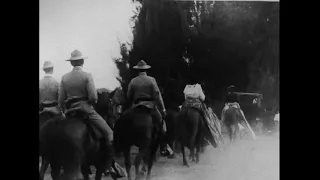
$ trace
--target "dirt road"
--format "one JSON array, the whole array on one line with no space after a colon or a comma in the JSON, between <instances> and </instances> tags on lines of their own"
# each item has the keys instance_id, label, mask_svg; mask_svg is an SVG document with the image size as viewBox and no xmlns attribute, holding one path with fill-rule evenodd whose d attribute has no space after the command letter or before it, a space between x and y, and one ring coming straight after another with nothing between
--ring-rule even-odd
<instances>
[{"instance_id":1,"label":"dirt road","mask_svg":"<svg viewBox=\"0 0 320 180\"><path fill-rule=\"evenodd\" d=\"M187 168L182 166L182 159L181 154L178 154L175 159L169 159L160 157L155 164L152 172L153 180L279 180L279 135L276 134L271 136L264 136L266 135L257 136L257 140L254 141L249 138L239 140L232 145L229 145L229 141L225 135L225 143L223 147L224 151L222 152L218 149L213 149L208 146L204 153L200 155L200 164L194 164L190 163L191 167ZM50 174L50 170L48 170L46 175L45 180L51 180ZM134 178L134 166L131 170ZM110 177L104 177L104 180L111 179ZM122 166L123 164L122 160L118 161Z\"/></svg>"}]
</instances>

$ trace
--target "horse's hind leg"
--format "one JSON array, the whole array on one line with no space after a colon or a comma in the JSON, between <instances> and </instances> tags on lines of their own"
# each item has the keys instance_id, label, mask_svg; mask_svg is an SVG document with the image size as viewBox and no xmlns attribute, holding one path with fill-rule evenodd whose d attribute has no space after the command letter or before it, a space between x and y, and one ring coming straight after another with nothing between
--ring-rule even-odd
<instances>
[{"instance_id":1,"label":"horse's hind leg","mask_svg":"<svg viewBox=\"0 0 320 180\"><path fill-rule=\"evenodd\" d=\"M125 165L127 174L128 176L128 180L131 180L131 163L130 152L130 148L131 147L127 148L126 149L123 153L125 161Z\"/></svg>"},{"instance_id":2,"label":"horse's hind leg","mask_svg":"<svg viewBox=\"0 0 320 180\"><path fill-rule=\"evenodd\" d=\"M64 172L62 180L73 180L75 178L80 178L81 170L81 164L77 162L71 162L73 163L69 163L62 168L64 168Z\"/></svg>"},{"instance_id":3,"label":"horse's hind leg","mask_svg":"<svg viewBox=\"0 0 320 180\"><path fill-rule=\"evenodd\" d=\"M51 163L50 166L51 164L51 176L53 180L60 180L60 173L61 167L60 165L55 163Z\"/></svg>"},{"instance_id":4,"label":"horse's hind leg","mask_svg":"<svg viewBox=\"0 0 320 180\"><path fill-rule=\"evenodd\" d=\"M190 153L191 161L194 162L196 161L195 156L195 147L192 145L190 148Z\"/></svg>"},{"instance_id":5,"label":"horse's hind leg","mask_svg":"<svg viewBox=\"0 0 320 180\"><path fill-rule=\"evenodd\" d=\"M240 132L239 126L237 126L235 127L234 136L235 141L236 140L238 136L239 139L242 139Z\"/></svg>"},{"instance_id":6,"label":"horse's hind leg","mask_svg":"<svg viewBox=\"0 0 320 180\"><path fill-rule=\"evenodd\" d=\"M199 143L197 143L196 150L196 158L195 162L198 163L199 163L199 154L201 150L201 144Z\"/></svg>"},{"instance_id":7,"label":"horse's hind leg","mask_svg":"<svg viewBox=\"0 0 320 180\"><path fill-rule=\"evenodd\" d=\"M155 160L157 150L159 146L160 145L155 145L152 147L151 148L148 158L149 156L148 161L148 168L146 180L151 180L151 173L153 165L154 160L153 162L154 158Z\"/></svg>"},{"instance_id":8,"label":"horse's hind leg","mask_svg":"<svg viewBox=\"0 0 320 180\"><path fill-rule=\"evenodd\" d=\"M136 179L140 179L142 175L140 171L140 165L142 158L146 156L147 150L147 148L145 147L143 148L139 148L139 152L135 159L135 165Z\"/></svg>"},{"instance_id":9,"label":"horse's hind leg","mask_svg":"<svg viewBox=\"0 0 320 180\"><path fill-rule=\"evenodd\" d=\"M103 168L102 167L104 166L99 166L101 167L96 167L96 171L95 180L101 180L102 179L102 175L104 172ZM113 179L115 178L114 176Z\"/></svg>"},{"instance_id":10,"label":"horse's hind leg","mask_svg":"<svg viewBox=\"0 0 320 180\"><path fill-rule=\"evenodd\" d=\"M84 180L90 180L89 173L90 165L89 168L86 166L82 166L81 169Z\"/></svg>"},{"instance_id":11,"label":"horse's hind leg","mask_svg":"<svg viewBox=\"0 0 320 180\"><path fill-rule=\"evenodd\" d=\"M189 167L189 165L185 155L185 147L183 143L181 143L181 150L183 157L183 165Z\"/></svg>"},{"instance_id":12,"label":"horse's hind leg","mask_svg":"<svg viewBox=\"0 0 320 180\"><path fill-rule=\"evenodd\" d=\"M141 172L147 172L147 165L149 161L147 160L149 160L148 157L149 156L145 156L143 159L143 165L141 170L143 171Z\"/></svg>"},{"instance_id":13,"label":"horse's hind leg","mask_svg":"<svg viewBox=\"0 0 320 180\"><path fill-rule=\"evenodd\" d=\"M49 165L49 161L45 158L42 158L41 166L39 176L39 180L44 180L45 171L46 171Z\"/></svg>"},{"instance_id":14,"label":"horse's hind leg","mask_svg":"<svg viewBox=\"0 0 320 180\"><path fill-rule=\"evenodd\" d=\"M229 128L228 126L228 132L230 143L230 145L233 141L233 128L232 124Z\"/></svg>"}]
</instances>

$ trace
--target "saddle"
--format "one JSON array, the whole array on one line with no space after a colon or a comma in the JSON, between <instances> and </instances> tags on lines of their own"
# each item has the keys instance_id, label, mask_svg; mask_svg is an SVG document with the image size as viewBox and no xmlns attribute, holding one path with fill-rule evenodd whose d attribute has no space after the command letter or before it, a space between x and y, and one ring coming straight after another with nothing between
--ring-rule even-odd
<instances>
[{"instance_id":1,"label":"saddle","mask_svg":"<svg viewBox=\"0 0 320 180\"><path fill-rule=\"evenodd\" d=\"M68 107L68 108L65 113L66 116L69 117L74 117L76 116L83 120L83 123L85 123L88 129L89 133L89 134L94 140L98 140L102 138L102 135L99 129L92 123L87 119L89 119L88 114L92 113L93 111L92 107L85 101L82 100L84 99L77 98L79 99L74 100L76 99L68 100L66 103L66 107Z\"/></svg>"},{"instance_id":2,"label":"saddle","mask_svg":"<svg viewBox=\"0 0 320 180\"><path fill-rule=\"evenodd\" d=\"M197 110L202 111L201 108L201 104L200 100L191 98L187 98L182 106L182 108L186 108L188 107L193 108Z\"/></svg>"},{"instance_id":3,"label":"saddle","mask_svg":"<svg viewBox=\"0 0 320 180\"><path fill-rule=\"evenodd\" d=\"M57 110L58 103L55 101L52 101L48 102L40 102L39 105L39 116L44 115L42 114L48 113L52 114L54 116L60 115L60 111Z\"/></svg>"},{"instance_id":4,"label":"saddle","mask_svg":"<svg viewBox=\"0 0 320 180\"><path fill-rule=\"evenodd\" d=\"M132 107L133 108L140 106L141 106L145 107L149 109L153 109L157 107L156 106L154 100L151 98L140 98L136 100L135 101Z\"/></svg>"}]
</instances>

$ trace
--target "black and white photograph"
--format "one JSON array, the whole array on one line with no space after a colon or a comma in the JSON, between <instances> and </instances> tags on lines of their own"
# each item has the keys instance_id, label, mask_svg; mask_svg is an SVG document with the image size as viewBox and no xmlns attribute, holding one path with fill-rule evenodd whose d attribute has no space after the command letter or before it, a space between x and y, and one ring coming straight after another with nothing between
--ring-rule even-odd
<instances>
[{"instance_id":1,"label":"black and white photograph","mask_svg":"<svg viewBox=\"0 0 320 180\"><path fill-rule=\"evenodd\" d=\"M279 32L280 20L279 16L280 4L279 0L242 1L200 0L39 0L39 180L211 180L279 180L280 170L280 105Z\"/></svg>"}]
</instances>

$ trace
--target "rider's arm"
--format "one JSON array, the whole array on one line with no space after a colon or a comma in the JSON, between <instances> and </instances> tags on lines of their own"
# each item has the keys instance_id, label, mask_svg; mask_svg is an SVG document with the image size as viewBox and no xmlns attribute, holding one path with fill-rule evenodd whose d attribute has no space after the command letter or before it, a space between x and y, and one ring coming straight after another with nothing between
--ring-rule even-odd
<instances>
[{"instance_id":1,"label":"rider's arm","mask_svg":"<svg viewBox=\"0 0 320 180\"><path fill-rule=\"evenodd\" d=\"M91 74L89 73L88 72L87 88L88 94L88 98L90 103L97 103L97 98L98 100L97 93L93 79Z\"/></svg>"},{"instance_id":2,"label":"rider's arm","mask_svg":"<svg viewBox=\"0 0 320 180\"><path fill-rule=\"evenodd\" d=\"M165 107L163 101L162 96L160 92L159 88L155 79L153 78L151 78L152 85L154 93L155 93L155 97L156 101L158 101L157 103L160 109L160 110L165 111Z\"/></svg>"},{"instance_id":3,"label":"rider's arm","mask_svg":"<svg viewBox=\"0 0 320 180\"><path fill-rule=\"evenodd\" d=\"M64 109L64 100L66 99L66 95L65 88L63 82L63 80L61 80L59 91L58 102L59 106L63 109Z\"/></svg>"},{"instance_id":4,"label":"rider's arm","mask_svg":"<svg viewBox=\"0 0 320 180\"><path fill-rule=\"evenodd\" d=\"M198 89L197 87L199 95L199 96L202 101L206 100L205 99L205 96L201 87L201 85L197 84Z\"/></svg>"}]
</instances>

